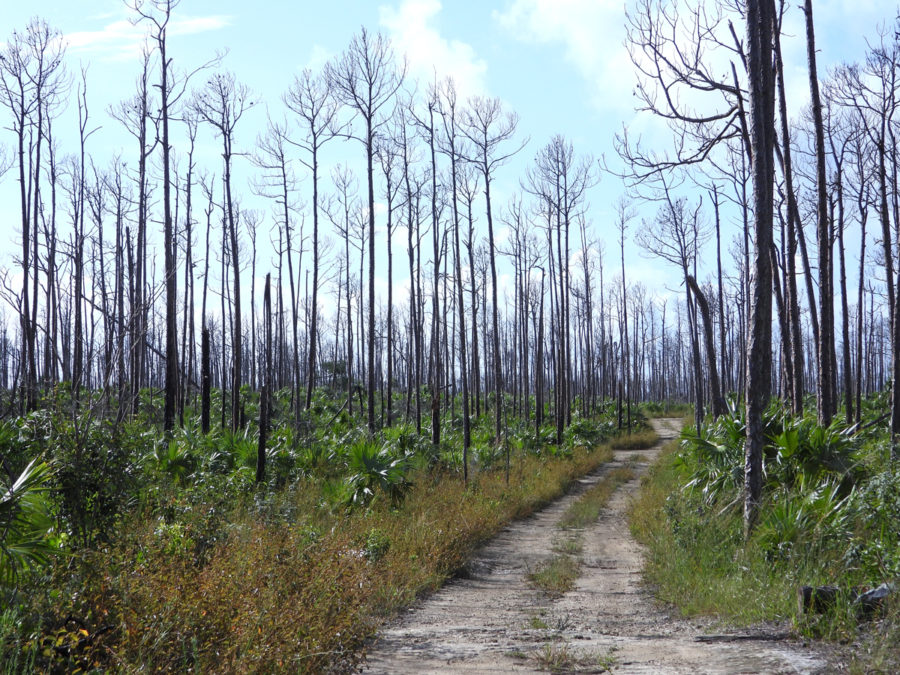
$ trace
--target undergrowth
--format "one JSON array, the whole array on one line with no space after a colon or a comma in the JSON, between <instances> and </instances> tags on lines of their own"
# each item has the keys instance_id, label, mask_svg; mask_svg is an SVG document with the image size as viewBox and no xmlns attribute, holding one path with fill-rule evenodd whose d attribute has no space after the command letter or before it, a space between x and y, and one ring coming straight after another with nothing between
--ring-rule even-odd
<instances>
[{"instance_id":1,"label":"undergrowth","mask_svg":"<svg viewBox=\"0 0 900 675\"><path fill-rule=\"evenodd\" d=\"M663 402L644 402L639 405L639 409L645 416L650 418L671 417L693 417L694 406L689 403L674 401L665 401Z\"/></svg>"},{"instance_id":2,"label":"undergrowth","mask_svg":"<svg viewBox=\"0 0 900 675\"><path fill-rule=\"evenodd\" d=\"M658 442L659 438L658 434L652 429L647 429L620 436L615 438L610 441L611 448L615 450L640 450L652 448Z\"/></svg>"}]
</instances>

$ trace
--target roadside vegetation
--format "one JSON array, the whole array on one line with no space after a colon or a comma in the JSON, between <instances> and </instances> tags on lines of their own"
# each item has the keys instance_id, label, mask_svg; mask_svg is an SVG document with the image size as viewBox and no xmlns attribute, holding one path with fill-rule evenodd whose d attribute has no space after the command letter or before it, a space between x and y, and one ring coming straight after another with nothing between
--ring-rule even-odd
<instances>
[{"instance_id":1,"label":"roadside vegetation","mask_svg":"<svg viewBox=\"0 0 900 675\"><path fill-rule=\"evenodd\" d=\"M395 425L372 438L322 393L300 425L290 424L289 391L275 396L265 483L255 483L258 439L253 430L237 433L216 429L203 436L193 415L187 415L185 427L166 437L144 419L116 424L87 414L73 418L62 413L70 403L62 393L44 409L0 425L4 473L15 478L0 488L0 590L5 610L0 615L0 660L4 672L103 670L307 672L348 669L354 665L379 622L461 569L473 550L508 521L523 516L563 493L575 478L594 469L612 456L606 441L616 435L614 407L592 420L574 416L562 444L555 444L553 426L539 430L512 422L502 445L494 442L491 416L485 415L473 424L468 485L462 478L462 436L450 414L441 444L436 447L409 425ZM248 393L247 415L256 415L255 399ZM160 402L146 399L144 408L151 416Z\"/></svg>"},{"instance_id":2,"label":"roadside vegetation","mask_svg":"<svg viewBox=\"0 0 900 675\"><path fill-rule=\"evenodd\" d=\"M774 403L765 412L765 479L761 511L751 535L745 542L742 518L742 497L745 429L742 408L738 407L699 430L687 425L679 440L671 443L648 475L630 516L634 533L648 548L647 578L663 601L677 606L685 615L710 614L740 625L765 621L788 622L798 634L855 645L851 662L861 671L896 672L900 659L897 640L900 635L896 596L891 595L873 611L865 609L855 597L884 583L895 584L900 576L900 474L884 427L870 423L883 415L888 397L880 395L868 400L861 424L849 426L837 416L827 428L818 425L813 413L795 417ZM835 587L835 598L822 608L804 607L797 594L800 586Z\"/></svg>"}]
</instances>

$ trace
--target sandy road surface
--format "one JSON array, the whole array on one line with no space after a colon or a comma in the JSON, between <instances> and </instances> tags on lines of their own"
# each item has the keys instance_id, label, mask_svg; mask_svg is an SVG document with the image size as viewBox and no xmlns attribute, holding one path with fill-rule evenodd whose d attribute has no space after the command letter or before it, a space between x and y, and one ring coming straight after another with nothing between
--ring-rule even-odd
<instances>
[{"instance_id":1,"label":"sandy road surface","mask_svg":"<svg viewBox=\"0 0 900 675\"><path fill-rule=\"evenodd\" d=\"M631 535L626 520L627 503L639 484L639 477L666 442L677 434L677 420L654 420L654 425L662 440L651 451L617 451L615 461L583 479L575 490L529 518L511 524L476 554L463 577L453 579L383 630L369 651L365 673L493 673L548 672L547 658L556 660L564 672L670 673L816 673L826 671L825 658L778 633L727 632L720 629L713 635L707 621L679 619L654 603L651 593L641 585L642 551ZM579 493L602 478L608 470L633 458L637 476L618 490L595 524L581 532L583 565L575 589L554 601L526 584L526 574L553 555L553 543L562 537L556 522Z\"/></svg>"}]
</instances>

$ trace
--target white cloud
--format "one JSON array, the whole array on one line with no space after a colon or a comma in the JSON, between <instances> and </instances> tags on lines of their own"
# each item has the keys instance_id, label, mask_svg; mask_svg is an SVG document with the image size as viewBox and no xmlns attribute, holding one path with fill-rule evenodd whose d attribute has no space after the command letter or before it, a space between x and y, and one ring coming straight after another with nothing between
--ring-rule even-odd
<instances>
[{"instance_id":1,"label":"white cloud","mask_svg":"<svg viewBox=\"0 0 900 675\"><path fill-rule=\"evenodd\" d=\"M386 29L398 52L406 54L411 75L419 77L423 82L433 82L436 73L438 79L452 75L461 99L474 94L486 94L485 76L487 71L487 63L478 57L472 46L464 42L443 37L433 23L442 8L440 0L403 0L398 7L386 5L380 7L380 25Z\"/></svg>"},{"instance_id":2,"label":"white cloud","mask_svg":"<svg viewBox=\"0 0 900 675\"><path fill-rule=\"evenodd\" d=\"M90 19L95 20L106 20L114 18L120 14L120 11L103 11L105 12L100 12L89 17Z\"/></svg>"},{"instance_id":3,"label":"white cloud","mask_svg":"<svg viewBox=\"0 0 900 675\"><path fill-rule=\"evenodd\" d=\"M231 17L226 15L213 15L202 17L189 17L185 15L181 15L173 18L169 29L170 35L190 35L198 33L219 30L228 26L231 24Z\"/></svg>"},{"instance_id":4,"label":"white cloud","mask_svg":"<svg viewBox=\"0 0 900 675\"><path fill-rule=\"evenodd\" d=\"M147 27L134 25L123 19L106 24L101 30L72 32L65 35L65 40L70 51L77 52L82 51L100 53L112 58L131 56L134 52L138 51L147 31Z\"/></svg>"},{"instance_id":5,"label":"white cloud","mask_svg":"<svg viewBox=\"0 0 900 675\"><path fill-rule=\"evenodd\" d=\"M331 52L321 45L315 44L310 51L310 54L304 66L314 72L320 72L332 57L333 56Z\"/></svg>"},{"instance_id":6,"label":"white cloud","mask_svg":"<svg viewBox=\"0 0 900 675\"><path fill-rule=\"evenodd\" d=\"M149 30L147 22L134 23L124 18L107 23L102 29L93 31L77 31L66 34L64 38L70 51L92 53L109 60L129 59L140 53ZM194 17L183 15L173 15L168 30L169 36L183 36L222 29L231 23L230 17L222 15L214 15L202 17Z\"/></svg>"},{"instance_id":7,"label":"white cloud","mask_svg":"<svg viewBox=\"0 0 900 675\"><path fill-rule=\"evenodd\" d=\"M566 57L590 85L592 102L599 107L631 110L633 106L631 94L634 82L633 68L624 44L625 32L625 18L622 0L514 0L505 12L493 12L493 19L519 40L539 44L563 44Z\"/></svg>"}]
</instances>

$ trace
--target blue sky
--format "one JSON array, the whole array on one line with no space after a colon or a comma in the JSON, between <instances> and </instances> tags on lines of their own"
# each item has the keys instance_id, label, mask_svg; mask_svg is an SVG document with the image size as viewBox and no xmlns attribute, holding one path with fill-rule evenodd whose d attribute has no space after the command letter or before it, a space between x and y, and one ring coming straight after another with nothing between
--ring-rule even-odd
<instances>
[{"instance_id":1,"label":"blue sky","mask_svg":"<svg viewBox=\"0 0 900 675\"><path fill-rule=\"evenodd\" d=\"M623 125L663 142L665 135L656 121L633 113L633 73L624 44L625 5L621 0L522 0L462 1L418 0L309 2L208 0L181 0L170 34L170 53L179 69L190 70L208 59L218 50L230 50L222 65L254 90L276 116L281 115L280 95L304 67L320 68L328 59L340 53L360 26L387 33L399 54L407 53L410 75L428 81L433 73L454 75L461 91L498 96L520 116L519 137L531 137L528 146L498 177L501 206L516 187L526 165L553 134L561 133L574 143L577 152L615 161L612 138ZM42 0L35 2L7 2L0 17L0 41L14 29L22 29L30 16L39 14L64 33L69 43L67 65L76 74L80 63L89 64L88 81L92 120L103 128L91 141L91 148L104 164L110 154L122 148L125 158L131 154L129 139L105 113L107 106L133 94L142 30L129 24L131 14L120 0ZM814 3L822 72L841 60L860 60L865 50L865 37L879 21L892 20L897 8L877 0L828 0ZM802 14L795 1L788 8L785 45L791 108L798 112L806 102L808 88ZM619 180L606 174L590 195L593 230L606 241L608 260L614 247L613 204L624 190ZM641 258L630 244L628 255L629 277L643 280L653 291L678 282L657 261ZM0 234L3 242L16 242L15 176L9 172L0 182ZM238 130L238 144L249 149L265 121L265 107L257 107ZM66 152L76 149L74 105L57 126ZM0 251L0 265L9 265L13 244ZM214 157L215 141L207 134L207 151ZM13 134L3 133L0 142L11 146Z\"/></svg>"}]
</instances>

